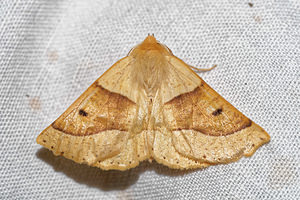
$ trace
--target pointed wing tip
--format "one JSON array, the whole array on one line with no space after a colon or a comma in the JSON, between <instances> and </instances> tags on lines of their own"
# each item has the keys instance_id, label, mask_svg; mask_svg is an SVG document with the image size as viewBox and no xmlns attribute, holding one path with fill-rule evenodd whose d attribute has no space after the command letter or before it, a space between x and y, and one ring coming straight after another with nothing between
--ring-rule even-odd
<instances>
[{"instance_id":1,"label":"pointed wing tip","mask_svg":"<svg viewBox=\"0 0 300 200\"><path fill-rule=\"evenodd\" d=\"M36 143L42 145L43 147L44 145L43 146L41 141L42 141L42 133L44 132L42 132L37 136L36 141Z\"/></svg>"},{"instance_id":2,"label":"pointed wing tip","mask_svg":"<svg viewBox=\"0 0 300 200\"><path fill-rule=\"evenodd\" d=\"M244 152L244 156L246 157L250 157L261 147L265 144L269 143L271 139L271 136L262 128L258 125L256 123L252 122L253 126L257 129L255 139L253 139L253 143L251 147L251 148Z\"/></svg>"},{"instance_id":3,"label":"pointed wing tip","mask_svg":"<svg viewBox=\"0 0 300 200\"><path fill-rule=\"evenodd\" d=\"M39 134L36 139L37 144L39 144L45 147L46 147L45 144L46 141L44 137L45 137L45 133L48 131L51 126L51 125L46 128L41 132Z\"/></svg>"}]
</instances>

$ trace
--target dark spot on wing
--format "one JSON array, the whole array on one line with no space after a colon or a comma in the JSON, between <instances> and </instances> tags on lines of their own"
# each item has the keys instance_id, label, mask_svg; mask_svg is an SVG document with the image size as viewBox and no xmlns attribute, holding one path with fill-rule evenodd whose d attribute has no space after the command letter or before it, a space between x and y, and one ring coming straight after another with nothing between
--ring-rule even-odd
<instances>
[{"instance_id":1,"label":"dark spot on wing","mask_svg":"<svg viewBox=\"0 0 300 200\"><path fill-rule=\"evenodd\" d=\"M88 116L88 113L85 111L81 109L80 108L79 113L80 115L84 116Z\"/></svg>"},{"instance_id":2,"label":"dark spot on wing","mask_svg":"<svg viewBox=\"0 0 300 200\"><path fill-rule=\"evenodd\" d=\"M217 116L221 114L223 110L221 109L223 108L218 108L220 109L216 109L212 114L212 115Z\"/></svg>"}]
</instances>

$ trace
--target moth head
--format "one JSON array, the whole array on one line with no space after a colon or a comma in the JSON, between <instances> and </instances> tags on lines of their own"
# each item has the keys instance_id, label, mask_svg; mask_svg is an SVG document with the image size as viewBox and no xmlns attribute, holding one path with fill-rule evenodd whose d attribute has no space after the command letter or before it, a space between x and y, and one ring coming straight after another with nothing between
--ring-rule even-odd
<instances>
[{"instance_id":1,"label":"moth head","mask_svg":"<svg viewBox=\"0 0 300 200\"><path fill-rule=\"evenodd\" d=\"M141 54L158 53L166 56L171 55L173 55L171 50L165 45L156 40L156 39L152 33L152 35L148 34L148 35L143 42L131 49L129 53L128 52L128 56L133 56L133 57L137 56Z\"/></svg>"}]
</instances>

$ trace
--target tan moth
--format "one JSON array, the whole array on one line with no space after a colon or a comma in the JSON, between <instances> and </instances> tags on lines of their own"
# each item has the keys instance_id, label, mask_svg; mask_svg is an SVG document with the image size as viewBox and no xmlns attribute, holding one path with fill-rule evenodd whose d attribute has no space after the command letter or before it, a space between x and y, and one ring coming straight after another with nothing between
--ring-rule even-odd
<instances>
[{"instance_id":1,"label":"tan moth","mask_svg":"<svg viewBox=\"0 0 300 200\"><path fill-rule=\"evenodd\" d=\"M142 160L154 160L171 168L181 169L200 168L216 164L233 162L244 156L250 156L262 145L270 140L270 136L263 129L241 113L205 83L191 68L193 68L174 56L170 50L150 35L140 44L131 50L128 55L117 62L90 86L61 116L42 132L37 138L37 142L50 150L56 155L61 155L78 163L83 163L106 170L114 169L119 170L126 170L137 166Z\"/></svg>"}]
</instances>

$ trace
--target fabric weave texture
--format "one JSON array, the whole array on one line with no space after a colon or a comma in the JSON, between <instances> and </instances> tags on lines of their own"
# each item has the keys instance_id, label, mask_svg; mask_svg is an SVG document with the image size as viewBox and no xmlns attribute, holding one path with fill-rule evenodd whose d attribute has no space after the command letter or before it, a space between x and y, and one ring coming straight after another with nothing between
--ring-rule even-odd
<instances>
[{"instance_id":1,"label":"fabric weave texture","mask_svg":"<svg viewBox=\"0 0 300 200\"><path fill-rule=\"evenodd\" d=\"M72 0L52 0L1 0L0 5L0 116L0 199L207 199L300 199L300 20L300 1L296 0L235 1L217 0L190 1L184 0L169 1L161 0ZM64 158L55 156L49 151L36 144L36 136L57 118L93 82L114 63L126 55L130 49L143 40L149 33L153 33L158 40L168 46L176 56L193 66L207 68L217 63L217 68L209 72L199 74L210 86L247 116L266 130L271 136L271 142L261 147L253 156L230 164L214 166L202 170L184 171L171 170L159 164L145 162L136 168L123 172L102 170L78 164Z\"/></svg>"}]
</instances>

